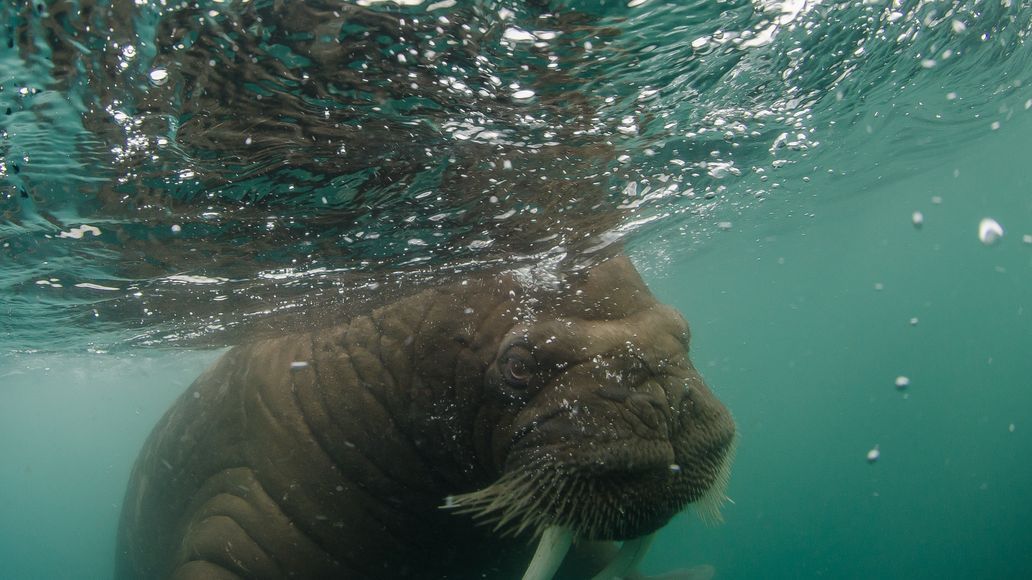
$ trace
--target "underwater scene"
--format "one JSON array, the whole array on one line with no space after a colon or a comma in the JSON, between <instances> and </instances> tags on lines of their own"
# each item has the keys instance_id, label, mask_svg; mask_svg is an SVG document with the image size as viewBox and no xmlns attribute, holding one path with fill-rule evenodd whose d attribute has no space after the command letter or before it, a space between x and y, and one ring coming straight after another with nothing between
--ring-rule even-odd
<instances>
[{"instance_id":1,"label":"underwater scene","mask_svg":"<svg viewBox=\"0 0 1032 580\"><path fill-rule=\"evenodd\" d=\"M1032 5L1022 1L618 0L1 0L0 5L0 578L472 578L853 579L1032 578L1032 79Z\"/></svg>"}]
</instances>

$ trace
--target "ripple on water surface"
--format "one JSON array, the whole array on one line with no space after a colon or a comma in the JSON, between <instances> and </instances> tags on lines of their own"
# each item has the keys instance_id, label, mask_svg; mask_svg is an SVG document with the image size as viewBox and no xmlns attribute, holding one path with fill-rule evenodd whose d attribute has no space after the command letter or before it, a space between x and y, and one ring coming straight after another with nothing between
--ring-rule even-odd
<instances>
[{"instance_id":1,"label":"ripple on water surface","mask_svg":"<svg viewBox=\"0 0 1032 580\"><path fill-rule=\"evenodd\" d=\"M1028 105L1011 101L1028 66L1029 7L1021 3L836 3L760 0L749 2L299 2L100 3L84 0L43 6L4 2L0 65L0 301L12 344L56 348L178 341L224 343L235 330L283 323L316 304L373 295L417 279L476 269L588 257L622 243L691 252L749 219L791 220L817 198L834 198L836 178L864 182L873 159L895 158L898 172L1000 127ZM981 227L982 242L997 240L1004 230ZM893 169L882 168L876 178L893 179Z\"/></svg>"}]
</instances>

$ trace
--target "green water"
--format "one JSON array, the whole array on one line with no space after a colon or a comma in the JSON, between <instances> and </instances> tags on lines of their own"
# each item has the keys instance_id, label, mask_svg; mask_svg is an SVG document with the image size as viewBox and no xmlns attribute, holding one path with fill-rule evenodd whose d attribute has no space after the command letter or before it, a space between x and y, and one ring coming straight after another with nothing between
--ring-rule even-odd
<instances>
[{"instance_id":1,"label":"green water","mask_svg":"<svg viewBox=\"0 0 1032 580\"><path fill-rule=\"evenodd\" d=\"M174 398L191 383L213 354L153 353L148 356L118 357L114 356L32 355L6 359L0 380L4 387L4 404L0 416L0 456L4 459L0 482L0 558L4 563L4 579L111 578L113 570L117 521L131 464L148 432Z\"/></svg>"},{"instance_id":2,"label":"green water","mask_svg":"<svg viewBox=\"0 0 1032 580\"><path fill-rule=\"evenodd\" d=\"M722 234L719 243L705 254L672 260L652 276L653 291L683 310L693 325L694 359L736 417L741 435L725 525L710 529L687 518L672 525L657 544L653 569L711 561L724 578L1026 578L1032 576L1032 496L1032 247L1020 238L1032 229L1030 177L1032 123L1026 117L972 147L942 158L907 179L854 192L848 182L811 184L816 189L834 187L851 198L812 206L813 216L799 219L792 228L756 220ZM976 237L980 218L991 215L1010 226L1000 244L986 248ZM867 464L864 455L876 444L882 453L876 464ZM910 377L910 386L900 394L893 383L898 375ZM919 230L910 223L913 211L922 211L926 219Z\"/></svg>"},{"instance_id":3,"label":"green water","mask_svg":"<svg viewBox=\"0 0 1032 580\"><path fill-rule=\"evenodd\" d=\"M168 57L157 53L156 23L180 10L144 3L127 23L107 8L127 2L46 2L49 12L5 2L0 9L0 246L0 579L110 578L118 516L129 468L146 434L171 402L218 353L197 345L220 347L331 297L359 295L370 278L401 285L455 266L475 270L517 255L519 264L548 259L575 236L530 243L512 231L585 232L608 243L623 243L658 297L682 310L692 325L692 358L739 423L740 440L722 525L706 526L687 513L664 528L643 568L650 573L710 563L719 579L1032 578L1032 236L1031 6L1015 2L780 3L776 2L553 2L554 11L577 18L546 18L537 2L460 2L444 35L469 41L460 23L491 30L476 39L481 61L443 50L450 62L423 64L416 96L395 94L379 84L397 73L396 45L423 48L438 32L411 26L373 66L366 92L316 99L290 83L302 74L333 75L282 56L282 94L244 84L192 110ZM192 130L189 120L209 113L225 127L276 107L237 114L250 90L269 95L327 142L307 147L269 129L268 146L244 152ZM58 9L94 3L139 56L104 58L106 24L84 33ZM489 75L535 89L541 99L524 103L473 96L439 80L451 76L490 90ZM521 29L556 28L560 40L543 47L506 43L493 23L503 8ZM978 240L981 219L994 218L1006 232L994 245ZM766 30L781 23L769 43L733 43ZM407 18L425 9L383 5L378 10ZM92 49L62 54L61 33ZM356 121L372 133L363 148L352 146ZM166 65L175 82L154 85L149 74ZM433 153L426 165L409 163L425 147ZM101 233L66 236L87 223ZM556 63L568 76L552 77L544 63ZM515 171L483 160L515 159ZM222 22L214 17L195 20L217 31ZM259 43L258 56L285 52ZM369 130L369 119L383 120L384 132Z\"/></svg>"}]
</instances>

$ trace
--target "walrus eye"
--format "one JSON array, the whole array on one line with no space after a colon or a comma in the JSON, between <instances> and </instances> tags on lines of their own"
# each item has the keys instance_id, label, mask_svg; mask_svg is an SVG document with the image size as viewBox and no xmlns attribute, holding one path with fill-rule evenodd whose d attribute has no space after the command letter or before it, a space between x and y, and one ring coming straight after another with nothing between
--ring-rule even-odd
<instances>
[{"instance_id":1,"label":"walrus eye","mask_svg":"<svg viewBox=\"0 0 1032 580\"><path fill-rule=\"evenodd\" d=\"M533 360L530 354L525 348L519 346L508 349L503 360L502 371L503 378L511 386L521 388L528 386L533 376Z\"/></svg>"},{"instance_id":2,"label":"walrus eye","mask_svg":"<svg viewBox=\"0 0 1032 580\"><path fill-rule=\"evenodd\" d=\"M510 385L517 386L526 386L529 382L531 375L527 367L525 362L517 358L510 358L507 362L505 368L505 379Z\"/></svg>"}]
</instances>

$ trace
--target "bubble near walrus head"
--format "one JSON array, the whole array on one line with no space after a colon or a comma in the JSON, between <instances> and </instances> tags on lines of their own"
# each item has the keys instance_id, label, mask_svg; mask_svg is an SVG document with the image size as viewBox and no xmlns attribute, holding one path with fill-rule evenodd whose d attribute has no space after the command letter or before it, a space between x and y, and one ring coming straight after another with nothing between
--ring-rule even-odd
<instances>
[{"instance_id":1,"label":"bubble near walrus head","mask_svg":"<svg viewBox=\"0 0 1032 580\"><path fill-rule=\"evenodd\" d=\"M234 348L196 381L158 424L140 455L127 492L120 533L120 578L188 577L319 577L418 578L512 577L527 568L531 540L560 548L537 553L525 578L549 578L572 540L622 540L640 552L648 537L693 501L711 514L723 497L736 431L728 410L713 396L688 358L688 326L677 311L656 301L625 256L557 270L514 270L462 277L395 297L385 296L383 305L346 316L330 312L312 317L326 327Z\"/></svg>"}]
</instances>

